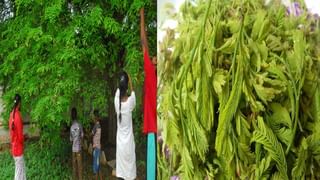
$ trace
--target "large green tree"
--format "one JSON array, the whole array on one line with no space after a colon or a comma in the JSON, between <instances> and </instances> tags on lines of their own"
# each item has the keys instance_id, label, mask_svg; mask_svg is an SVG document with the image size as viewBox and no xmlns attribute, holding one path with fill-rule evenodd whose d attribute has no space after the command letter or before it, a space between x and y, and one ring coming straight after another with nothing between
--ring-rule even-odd
<instances>
[{"instance_id":1,"label":"large green tree","mask_svg":"<svg viewBox=\"0 0 320 180\"><path fill-rule=\"evenodd\" d=\"M134 83L141 91L143 82L143 60L140 46L139 27L139 10L143 5L146 10L146 16L148 24L150 47L156 50L156 1L130 0L91 1L85 0L55 0L51 1L39 0L1 0L0 6L0 82L3 89L3 98L5 106L4 120L7 120L12 104L12 99L15 93L21 94L23 98L22 110L24 114L30 115L30 119L39 127L47 130L42 134L46 137L45 133L50 132L51 137L53 132L58 133L64 124L69 124L69 107L76 106L79 110L80 119L86 126L90 119L90 113L95 108L101 109L103 115L109 117L109 121L115 120L113 101L114 92L117 87L117 76L120 69L125 69L132 77ZM134 115L134 121L138 124L137 131L141 131L140 127L142 119L141 106L141 98L138 98L137 108Z\"/></svg>"}]
</instances>

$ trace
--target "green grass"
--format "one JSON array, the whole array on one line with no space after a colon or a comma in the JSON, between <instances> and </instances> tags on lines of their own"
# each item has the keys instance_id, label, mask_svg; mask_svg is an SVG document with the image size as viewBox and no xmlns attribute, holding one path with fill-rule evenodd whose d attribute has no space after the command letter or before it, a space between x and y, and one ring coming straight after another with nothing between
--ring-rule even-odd
<instances>
[{"instance_id":1,"label":"green grass","mask_svg":"<svg viewBox=\"0 0 320 180\"><path fill-rule=\"evenodd\" d=\"M25 145L24 158L26 165L27 179L71 179L72 172L72 166L69 167L70 153L70 147L69 143L62 142L60 143L56 143L53 145L44 144L39 141L35 142L27 142ZM0 169L1 179L14 179L14 161L9 150L4 150L6 151L0 152Z\"/></svg>"}]
</instances>

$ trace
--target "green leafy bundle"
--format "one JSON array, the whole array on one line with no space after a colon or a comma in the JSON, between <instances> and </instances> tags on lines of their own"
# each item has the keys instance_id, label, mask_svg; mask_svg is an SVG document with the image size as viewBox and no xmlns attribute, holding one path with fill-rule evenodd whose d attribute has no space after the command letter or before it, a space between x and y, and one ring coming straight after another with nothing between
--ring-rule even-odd
<instances>
[{"instance_id":1,"label":"green leafy bundle","mask_svg":"<svg viewBox=\"0 0 320 180\"><path fill-rule=\"evenodd\" d=\"M163 42L160 46L161 57L159 70L161 74L160 104L158 114L160 128L163 129L163 144L158 151L159 165L159 179L167 179L171 176L178 175L184 179L315 179L320 178L320 173L316 170L320 168L319 144L320 92L320 53L319 49L320 31L318 21L310 17L305 13L298 17L286 15L286 9L277 1L273 1L270 5L266 6L263 1L247 0L238 0L234 1L224 0L200 0L185 2L175 16L179 26L174 30L168 30Z\"/></svg>"},{"instance_id":2,"label":"green leafy bundle","mask_svg":"<svg viewBox=\"0 0 320 180\"><path fill-rule=\"evenodd\" d=\"M0 84L3 88L5 107L4 120L7 121L13 104L14 93L20 93L22 97L22 110L24 114L29 115L32 122L42 129L42 133L49 133L47 140L52 139L52 132L58 135L62 125L70 124L69 109L73 106L77 106L80 119L84 125L88 125L90 121L90 114L94 108L99 108L103 116L107 116L110 121L115 121L114 107L113 103L115 91L118 85L118 73L121 69L125 69L131 75L138 97L140 96L143 82L143 60L139 34L140 26L139 9L144 6L146 14L146 22L148 22L148 31L150 46L150 50L154 50L150 55L154 55L156 45L156 6L154 1L132 0L91 1L83 0L56 0L52 1L38 0L33 1L27 0L18 0L14 1L5 1L0 4L1 15L0 24ZM141 132L140 126L142 121L141 112L141 102L142 98L138 98L137 107L134 118L137 124L136 131Z\"/></svg>"}]
</instances>

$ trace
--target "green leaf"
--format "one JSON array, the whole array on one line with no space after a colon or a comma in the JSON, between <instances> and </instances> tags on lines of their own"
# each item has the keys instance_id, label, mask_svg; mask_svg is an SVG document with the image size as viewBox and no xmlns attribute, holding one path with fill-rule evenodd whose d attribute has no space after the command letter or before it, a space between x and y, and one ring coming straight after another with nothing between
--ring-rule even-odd
<instances>
[{"instance_id":1,"label":"green leaf","mask_svg":"<svg viewBox=\"0 0 320 180\"><path fill-rule=\"evenodd\" d=\"M299 147L299 149L297 154L297 158L296 159L295 164L292 170L292 177L295 179L301 179L305 177L306 169L306 163L308 156L308 147L307 140L304 138L303 138Z\"/></svg>"},{"instance_id":2,"label":"green leaf","mask_svg":"<svg viewBox=\"0 0 320 180\"><path fill-rule=\"evenodd\" d=\"M257 122L258 120L258 128L253 132L253 136L251 140L253 142L259 143L264 146L262 147L266 150L267 150L272 159L276 162L277 169L278 169L280 173L282 178L287 179L288 179L287 172L287 164L285 156L282 145L279 143L276 137L272 131L264 122L262 118L263 117L258 117Z\"/></svg>"}]
</instances>

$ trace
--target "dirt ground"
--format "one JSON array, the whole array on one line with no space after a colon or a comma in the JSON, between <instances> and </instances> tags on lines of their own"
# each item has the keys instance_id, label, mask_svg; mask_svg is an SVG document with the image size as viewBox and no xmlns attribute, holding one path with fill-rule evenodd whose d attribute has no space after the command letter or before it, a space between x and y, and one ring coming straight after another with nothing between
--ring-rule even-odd
<instances>
[{"instance_id":1,"label":"dirt ground","mask_svg":"<svg viewBox=\"0 0 320 180\"><path fill-rule=\"evenodd\" d=\"M7 143L5 144L0 144L0 152L7 150L9 150L10 146L11 145Z\"/></svg>"},{"instance_id":2,"label":"dirt ground","mask_svg":"<svg viewBox=\"0 0 320 180\"><path fill-rule=\"evenodd\" d=\"M82 154L83 158L83 162L84 176L85 179L93 179L92 160L92 155L91 155L87 152L83 152ZM106 176L108 180L116 180L118 179L114 176L112 176L112 168L108 165L101 165L101 170L104 180ZM136 180L145 180L145 166L137 161L137 176ZM115 147L108 147L110 148L106 148L102 149L105 151L107 161L111 162L109 161L115 160L115 155L116 151ZM141 151L137 151L136 149L136 153L137 159L141 159L139 158L144 156L141 153ZM70 166L72 166L72 162L70 160Z\"/></svg>"},{"instance_id":3,"label":"dirt ground","mask_svg":"<svg viewBox=\"0 0 320 180\"><path fill-rule=\"evenodd\" d=\"M88 154L90 153L84 152L82 153L83 161L83 168L84 172L83 173L84 179L94 179L93 175L92 164L92 156ZM112 168L109 166L105 165L101 165L100 170L103 176L103 179L107 179L106 178L110 180L117 180L117 178L113 176L112 175ZM70 167L72 167L72 162L70 158L69 163Z\"/></svg>"}]
</instances>

